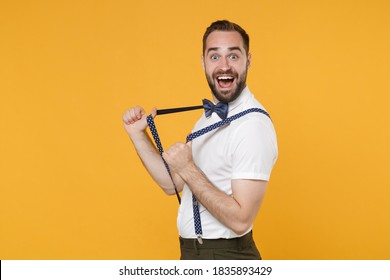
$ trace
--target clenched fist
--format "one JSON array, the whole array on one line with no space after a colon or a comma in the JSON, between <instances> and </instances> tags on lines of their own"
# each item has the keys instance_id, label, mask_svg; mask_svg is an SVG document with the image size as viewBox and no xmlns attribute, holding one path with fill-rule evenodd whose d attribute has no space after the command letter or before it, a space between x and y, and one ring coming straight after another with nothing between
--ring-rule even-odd
<instances>
[{"instance_id":1,"label":"clenched fist","mask_svg":"<svg viewBox=\"0 0 390 280\"><path fill-rule=\"evenodd\" d=\"M135 134L142 132L144 132L147 126L146 116L147 117L145 110L141 107L137 106L127 110L123 115L122 119L123 119L124 126L126 130L126 131L129 135L131 137ZM153 108L151 112L153 118L156 116L157 112L156 108Z\"/></svg>"},{"instance_id":2,"label":"clenched fist","mask_svg":"<svg viewBox=\"0 0 390 280\"><path fill-rule=\"evenodd\" d=\"M193 163L192 148L192 142L188 142L187 144L179 142L171 146L167 151L163 153L163 157L166 161L171 169L176 173L180 174L183 168L184 169L189 164Z\"/></svg>"}]
</instances>

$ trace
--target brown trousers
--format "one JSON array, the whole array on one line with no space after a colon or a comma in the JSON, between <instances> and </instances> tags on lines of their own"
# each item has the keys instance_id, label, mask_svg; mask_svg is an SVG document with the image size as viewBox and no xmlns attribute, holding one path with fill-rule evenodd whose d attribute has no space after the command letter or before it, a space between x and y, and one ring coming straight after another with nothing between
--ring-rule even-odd
<instances>
[{"instance_id":1,"label":"brown trousers","mask_svg":"<svg viewBox=\"0 0 390 280\"><path fill-rule=\"evenodd\" d=\"M181 260L261 260L261 256L257 248L253 239L252 232L250 232L241 237L230 239L203 239L203 244L199 244L198 239L191 239L179 238L180 242Z\"/></svg>"}]
</instances>

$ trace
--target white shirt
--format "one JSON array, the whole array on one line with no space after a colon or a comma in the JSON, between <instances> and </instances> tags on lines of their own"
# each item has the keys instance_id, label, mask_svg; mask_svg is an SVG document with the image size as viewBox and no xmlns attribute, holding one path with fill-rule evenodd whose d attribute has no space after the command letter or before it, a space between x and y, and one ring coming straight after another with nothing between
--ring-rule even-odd
<instances>
[{"instance_id":1,"label":"white shirt","mask_svg":"<svg viewBox=\"0 0 390 280\"><path fill-rule=\"evenodd\" d=\"M251 179L268 181L273 167L278 155L278 149L275 131L271 120L264 114L255 112L244 116L193 140L192 146L194 162L215 186L227 194L232 196L231 179ZM192 200L192 193L186 184L183 191L177 219L177 224L180 236L184 238L196 238L194 227ZM208 212L206 208L200 203L199 207L203 233L203 238L210 239L239 237L233 231L222 224ZM255 98L246 87L237 99L229 103L229 110L228 117L250 108L264 108ZM193 132L222 120L214 113L207 119L204 113L196 124Z\"/></svg>"}]
</instances>

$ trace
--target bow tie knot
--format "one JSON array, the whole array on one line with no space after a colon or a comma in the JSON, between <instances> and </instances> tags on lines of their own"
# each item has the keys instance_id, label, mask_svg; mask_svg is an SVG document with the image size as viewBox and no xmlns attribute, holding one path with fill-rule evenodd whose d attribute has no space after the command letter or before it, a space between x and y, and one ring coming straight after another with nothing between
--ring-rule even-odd
<instances>
[{"instance_id":1,"label":"bow tie knot","mask_svg":"<svg viewBox=\"0 0 390 280\"><path fill-rule=\"evenodd\" d=\"M205 112L205 116L207 117L211 116L211 115L214 111L222 120L227 118L228 112L228 105L229 104L220 102L215 105L210 101L206 99L203 99L203 105Z\"/></svg>"}]
</instances>

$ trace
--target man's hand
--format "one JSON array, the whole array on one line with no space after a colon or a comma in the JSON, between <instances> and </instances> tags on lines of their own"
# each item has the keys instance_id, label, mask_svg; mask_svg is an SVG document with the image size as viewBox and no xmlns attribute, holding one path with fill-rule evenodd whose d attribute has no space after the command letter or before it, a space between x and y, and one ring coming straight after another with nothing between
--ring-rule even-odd
<instances>
[{"instance_id":1,"label":"man's hand","mask_svg":"<svg viewBox=\"0 0 390 280\"><path fill-rule=\"evenodd\" d=\"M191 141L186 144L184 143L177 143L171 146L167 151L163 153L163 158L165 159L169 166L171 170L180 175L181 171L188 165L193 163L192 150L192 143Z\"/></svg>"},{"instance_id":2,"label":"man's hand","mask_svg":"<svg viewBox=\"0 0 390 280\"><path fill-rule=\"evenodd\" d=\"M146 116L147 118L147 116L144 109L140 106L136 106L127 110L123 115L122 119L123 119L124 126L126 130L126 131L129 135L131 137L138 133L143 132L144 132L147 126ZM156 116L157 112L156 108L153 108L151 112L153 118Z\"/></svg>"}]
</instances>

